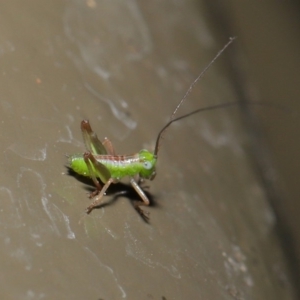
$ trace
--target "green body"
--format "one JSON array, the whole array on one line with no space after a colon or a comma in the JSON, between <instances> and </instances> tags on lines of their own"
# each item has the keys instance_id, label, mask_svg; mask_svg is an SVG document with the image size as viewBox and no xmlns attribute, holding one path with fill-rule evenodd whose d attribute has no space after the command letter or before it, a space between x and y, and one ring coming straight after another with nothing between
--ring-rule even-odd
<instances>
[{"instance_id":1,"label":"green body","mask_svg":"<svg viewBox=\"0 0 300 300\"><path fill-rule=\"evenodd\" d=\"M117 181L127 176L132 177L138 175L142 178L149 179L154 178L155 174L155 169L156 159L153 153L146 150L142 150L138 153L133 155L126 156L120 155L94 155L95 159L100 163L106 167L110 173L111 177ZM70 155L69 160L70 168L77 173L81 175L91 177L89 170L86 164L82 154ZM107 178L103 177L100 171L92 164L93 171L96 177L100 178L103 183L107 182Z\"/></svg>"}]
</instances>

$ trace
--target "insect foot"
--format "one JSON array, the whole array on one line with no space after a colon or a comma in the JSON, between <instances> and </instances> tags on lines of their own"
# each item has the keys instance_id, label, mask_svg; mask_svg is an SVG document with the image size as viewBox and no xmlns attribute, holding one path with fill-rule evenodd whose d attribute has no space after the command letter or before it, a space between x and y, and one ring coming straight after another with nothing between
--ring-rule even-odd
<instances>
[{"instance_id":1,"label":"insect foot","mask_svg":"<svg viewBox=\"0 0 300 300\"><path fill-rule=\"evenodd\" d=\"M138 213L140 214L144 221L146 221L148 223L150 219L150 213L148 211L144 211L143 208L142 210L138 204L135 204L134 206Z\"/></svg>"}]
</instances>

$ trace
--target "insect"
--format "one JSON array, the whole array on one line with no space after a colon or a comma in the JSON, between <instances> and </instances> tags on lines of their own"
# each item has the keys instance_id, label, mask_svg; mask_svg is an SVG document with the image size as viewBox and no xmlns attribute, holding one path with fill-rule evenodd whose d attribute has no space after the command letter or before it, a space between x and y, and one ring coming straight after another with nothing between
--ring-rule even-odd
<instances>
[{"instance_id":1,"label":"insect","mask_svg":"<svg viewBox=\"0 0 300 300\"><path fill-rule=\"evenodd\" d=\"M176 118L174 118L179 108L185 101L195 85L203 76L210 67L232 42L236 38L230 38L229 40L194 81L176 107L172 114L169 122L162 127L157 137L155 147L153 152L144 149L135 154L129 155L117 155L110 141L106 137L102 143L93 131L88 120L81 121L81 129L85 146L87 151L82 155L73 155L69 156L69 165L72 170L81 175L90 177L96 186L96 190L90 194L89 198L94 198L94 201L86 208L86 213L90 214L94 208L98 207L102 203L102 199L110 185L118 182L124 177L129 177L131 185L140 197L142 201L137 201L133 204L135 208L145 220L149 220L148 212L144 211L140 206L147 206L151 203L140 185L140 181L144 179L154 180L156 173L156 166L160 144L163 136L170 125L175 122L200 112L210 110L236 105L239 102L229 102L208 107L198 109ZM101 183L105 184L102 187Z\"/></svg>"}]
</instances>

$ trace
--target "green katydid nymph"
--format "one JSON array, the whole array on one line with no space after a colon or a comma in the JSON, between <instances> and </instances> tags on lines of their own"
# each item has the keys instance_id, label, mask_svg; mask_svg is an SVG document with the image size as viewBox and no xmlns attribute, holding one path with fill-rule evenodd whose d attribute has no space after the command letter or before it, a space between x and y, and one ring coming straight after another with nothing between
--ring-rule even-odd
<instances>
[{"instance_id":1,"label":"green katydid nymph","mask_svg":"<svg viewBox=\"0 0 300 300\"><path fill-rule=\"evenodd\" d=\"M94 198L94 201L86 209L87 214L91 213L93 209L101 205L103 196L105 195L106 191L111 184L119 182L124 177L129 177L131 185L138 194L142 201L136 201L134 204L135 209L139 212L144 219L148 221L148 213L141 209L141 206L147 206L151 203L139 184L139 180L148 179L153 180L156 174L156 166L160 142L167 128L173 123L180 120L202 111L212 110L235 105L239 102L229 102L208 107L200 108L182 116L175 118L177 111L187 98L195 84L202 78L205 73L216 60L235 39L230 37L230 39L194 81L189 88L175 109L171 116L170 120L160 131L157 137L155 147L153 152L146 150L142 150L135 154L131 155L117 155L111 143L106 137L102 143L92 129L88 120L81 121L81 129L85 146L87 151L82 155L73 155L69 156L69 163L72 170L81 175L90 177L96 186L96 190L90 194L90 198ZM98 179L105 185L102 186Z\"/></svg>"}]
</instances>

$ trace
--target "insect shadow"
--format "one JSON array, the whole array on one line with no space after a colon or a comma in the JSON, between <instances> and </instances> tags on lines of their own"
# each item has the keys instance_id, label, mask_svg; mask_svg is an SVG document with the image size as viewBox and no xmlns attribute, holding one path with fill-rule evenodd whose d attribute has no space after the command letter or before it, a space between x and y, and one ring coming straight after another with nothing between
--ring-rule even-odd
<instances>
[{"instance_id":1,"label":"insect shadow","mask_svg":"<svg viewBox=\"0 0 300 300\"><path fill-rule=\"evenodd\" d=\"M110 186L106 192L106 196L112 196L106 201L94 208L99 209L107 206L112 205L117 201L119 197L125 197L129 199L134 208L134 203L140 201L140 197L134 188L130 184L126 184L121 182L115 184ZM67 171L67 175L71 176L75 178L79 181L85 184L84 188L90 195L94 190L94 184L92 179L88 177L80 175L74 171L68 166L66 164ZM149 186L144 183L146 182L139 182L139 184L148 198L150 202L150 206L155 207L159 207L159 205L155 199L155 196L148 191ZM149 223L149 218L145 217L141 213L140 215L145 222Z\"/></svg>"}]
</instances>

